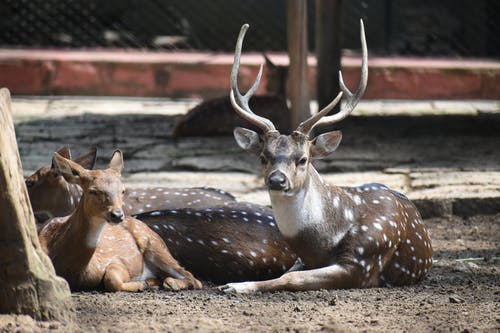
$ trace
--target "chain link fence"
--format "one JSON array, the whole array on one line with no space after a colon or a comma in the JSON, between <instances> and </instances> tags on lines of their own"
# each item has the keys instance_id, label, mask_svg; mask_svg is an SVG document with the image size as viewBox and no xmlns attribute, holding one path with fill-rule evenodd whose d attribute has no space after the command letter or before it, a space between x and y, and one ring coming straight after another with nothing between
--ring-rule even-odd
<instances>
[{"instance_id":1,"label":"chain link fence","mask_svg":"<svg viewBox=\"0 0 500 333\"><path fill-rule=\"evenodd\" d=\"M245 49L249 51L269 52L286 50L286 0L215 0L209 1L189 0L0 0L0 48L111 48L174 51L178 50L199 51L232 52L236 36L242 23L250 23L252 30L245 42ZM363 0L343 2L343 31L344 49L359 49L359 18L364 18L367 29L368 41L372 54L391 55L486 57L500 57L500 26L497 21L500 14L500 1L496 0ZM314 52L314 25L315 0L308 2L310 50Z\"/></svg>"}]
</instances>

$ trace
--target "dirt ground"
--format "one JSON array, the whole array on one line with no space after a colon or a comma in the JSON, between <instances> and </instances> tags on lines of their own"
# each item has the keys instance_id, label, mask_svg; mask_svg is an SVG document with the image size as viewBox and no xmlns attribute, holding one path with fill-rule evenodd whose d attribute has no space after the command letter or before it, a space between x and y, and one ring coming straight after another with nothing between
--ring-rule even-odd
<instances>
[{"instance_id":1,"label":"dirt ground","mask_svg":"<svg viewBox=\"0 0 500 333\"><path fill-rule=\"evenodd\" d=\"M469 217L443 217L425 220L433 241L435 264L427 279L418 285L399 288L382 288L238 295L221 294L212 284L199 291L168 292L156 289L137 294L89 292L73 294L75 319L73 323L37 322L26 316L0 315L0 332L288 332L433 332L500 332L500 214ZM498 177L500 154L498 147L500 118L497 112L493 114L405 117L391 116L352 117L341 124L345 135L343 144L333 158L322 161L317 166L321 174L334 173L335 181L345 172L350 179L354 172L382 171L386 177L402 177L404 192L418 198L434 198L435 191L442 187L448 190L446 197L454 198L464 194L484 194L494 202L498 196ZM135 114L134 110L125 115L84 113L80 115L66 116L66 103L62 117L34 118L17 114L16 131L25 173L47 164L53 151L66 144L77 152L85 151L93 144L97 144L99 151L98 165L102 166L115 148L119 147L125 152L127 173L145 180L148 173L154 173L154 183L160 182L159 173L196 170L202 173L235 171L256 173L258 160L237 148L232 137L196 138L172 138L170 134L177 116ZM236 193L241 195L247 187L255 193L255 184L245 180L246 187ZM478 182L469 179L472 171L482 176ZM221 180L219 184L193 184L189 186L213 185L233 185ZM432 191L415 195L416 190ZM222 188L235 194L235 188ZM190 178L182 178L184 187ZM48 101L48 105L55 105L57 101Z\"/></svg>"},{"instance_id":2,"label":"dirt ground","mask_svg":"<svg viewBox=\"0 0 500 333\"><path fill-rule=\"evenodd\" d=\"M282 292L248 295L228 295L219 293L213 285L198 291L168 292L160 290L150 290L143 293L105 293L95 292L73 293L76 320L73 324L53 322L34 322L30 317L0 315L0 332L214 332L356 332L360 331L377 332L500 332L500 215L492 216L478 216L467 219L454 217L425 220L433 240L435 264L428 278L418 285L399 288L380 288L349 290L325 290L305 292Z\"/></svg>"}]
</instances>

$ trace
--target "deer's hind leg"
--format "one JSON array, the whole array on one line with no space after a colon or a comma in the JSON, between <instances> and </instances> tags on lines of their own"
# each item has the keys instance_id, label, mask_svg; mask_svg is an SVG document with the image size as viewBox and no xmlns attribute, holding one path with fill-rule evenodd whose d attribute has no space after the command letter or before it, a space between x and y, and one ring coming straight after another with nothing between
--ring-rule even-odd
<instances>
[{"instance_id":1,"label":"deer's hind leg","mask_svg":"<svg viewBox=\"0 0 500 333\"><path fill-rule=\"evenodd\" d=\"M145 250L144 255L145 264L153 271L161 272L163 280L163 288L171 290L196 289L202 289L202 283L193 276L190 272L183 268L171 254L167 247L159 237L155 236L151 241L151 246Z\"/></svg>"},{"instance_id":2,"label":"deer's hind leg","mask_svg":"<svg viewBox=\"0 0 500 333\"><path fill-rule=\"evenodd\" d=\"M144 283L140 281L132 281L128 272L122 265L116 264L110 264L106 269L103 280L105 289L108 291L121 291L136 292L143 291L145 287Z\"/></svg>"}]
</instances>

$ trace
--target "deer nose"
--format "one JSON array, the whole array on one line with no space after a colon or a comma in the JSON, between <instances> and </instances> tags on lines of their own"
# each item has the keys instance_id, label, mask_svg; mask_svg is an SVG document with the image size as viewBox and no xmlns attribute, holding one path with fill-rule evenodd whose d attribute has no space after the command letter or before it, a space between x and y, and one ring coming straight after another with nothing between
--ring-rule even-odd
<instances>
[{"instance_id":1,"label":"deer nose","mask_svg":"<svg viewBox=\"0 0 500 333\"><path fill-rule=\"evenodd\" d=\"M286 177L283 173L279 171L275 171L269 175L268 181L268 185L271 190L276 190L280 191L285 190L288 188L288 181Z\"/></svg>"},{"instance_id":2,"label":"deer nose","mask_svg":"<svg viewBox=\"0 0 500 333\"><path fill-rule=\"evenodd\" d=\"M109 218L110 222L115 223L119 223L123 221L124 219L124 213L122 209L114 209L109 212Z\"/></svg>"}]
</instances>

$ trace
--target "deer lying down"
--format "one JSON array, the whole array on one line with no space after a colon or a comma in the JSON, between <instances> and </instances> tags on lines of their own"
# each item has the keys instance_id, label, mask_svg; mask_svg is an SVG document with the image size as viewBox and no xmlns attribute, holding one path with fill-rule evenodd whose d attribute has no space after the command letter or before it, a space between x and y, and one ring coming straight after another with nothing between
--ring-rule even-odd
<instances>
[{"instance_id":1,"label":"deer lying down","mask_svg":"<svg viewBox=\"0 0 500 333\"><path fill-rule=\"evenodd\" d=\"M415 283L423 279L432 264L432 249L430 240L417 209L405 196L379 184L369 184L357 187L336 187L325 183L310 161L326 157L336 149L341 139L340 131L327 132L311 139L311 132L315 126L335 123L345 118L355 107L365 91L368 76L366 44L363 25L361 21L362 61L361 84L354 95L349 91L340 76L341 93L327 107L300 124L291 135L283 135L278 132L272 122L253 113L247 102L258 87L260 75L247 94L241 95L237 86L237 77L243 39L248 25L242 27L237 43L231 79L231 98L234 109L241 116L263 130L262 135L244 128L235 128L234 135L239 146L258 155L262 162L264 176L268 189L278 228L292 248L302 260L305 270L289 272L276 279L266 281L233 283L220 287L223 291L245 293L260 291L352 288L405 285ZM343 94L346 100L339 113L324 117L340 100Z\"/></svg>"},{"instance_id":2,"label":"deer lying down","mask_svg":"<svg viewBox=\"0 0 500 333\"><path fill-rule=\"evenodd\" d=\"M125 190L123 210L126 216L144 212L136 217L147 225L161 237L176 260L198 278L216 283L223 283L238 281L246 281L250 279L263 280L278 277L295 263L296 255L290 249L277 229L271 209L263 206L237 202L233 196L221 190L205 188L158 188ZM71 209L66 215L73 211L80 199L81 191L78 185L66 182L58 168L54 165L50 167L44 167L26 180L30 182L32 206L48 214L57 214L60 210L58 203L71 203ZM58 151L70 158L69 150L65 148ZM43 177L37 177L43 172Z\"/></svg>"},{"instance_id":3,"label":"deer lying down","mask_svg":"<svg viewBox=\"0 0 500 333\"><path fill-rule=\"evenodd\" d=\"M43 166L30 176L26 178L25 182L34 214L38 223L42 223L52 218L57 217L66 216L72 213L78 203L81 196L81 190L78 185L67 182L54 165L49 166ZM94 147L86 153L74 159L75 162L87 169L93 169L96 159L96 148ZM66 146L57 151L58 154L67 159L72 159L70 149Z\"/></svg>"},{"instance_id":4,"label":"deer lying down","mask_svg":"<svg viewBox=\"0 0 500 333\"><path fill-rule=\"evenodd\" d=\"M119 177L123 166L122 152L116 151L113 155L107 170L87 170L78 164L55 153L52 161L68 182L79 185L84 192L76 209L70 216L50 220L38 234L42 247L51 259L58 274L67 280L73 290L85 290L103 288L108 291L143 291L147 280L160 280L164 288L173 290L193 288L199 289L203 286L172 257L165 244L160 237L139 220L124 215L122 208L124 188Z\"/></svg>"},{"instance_id":5,"label":"deer lying down","mask_svg":"<svg viewBox=\"0 0 500 333\"><path fill-rule=\"evenodd\" d=\"M148 188L140 188L126 189L123 200L124 204L124 214L130 215L157 210L168 209L203 207L210 205L227 205L236 201L235 197L229 193L219 189L203 187L197 188L184 188L150 187ZM78 185L67 182L53 163L51 166L44 166L28 177L25 181L33 210L37 221L39 225L51 218L66 216L74 211L81 197L81 190ZM96 149L92 147L90 151L74 159L74 161L87 169L92 169L96 159ZM63 157L71 159L70 148L64 147L56 151Z\"/></svg>"},{"instance_id":6,"label":"deer lying down","mask_svg":"<svg viewBox=\"0 0 500 333\"><path fill-rule=\"evenodd\" d=\"M178 137L211 136L230 135L235 126L252 126L252 124L237 116L234 112L231 104L229 95L205 100L191 109L177 120L172 135ZM266 116L282 128L291 129L290 120L290 112L287 105L286 92L286 85L288 66L278 66L272 63L270 59L264 54L267 71L266 90L266 94L254 96L251 102L253 108L260 110L261 115Z\"/></svg>"},{"instance_id":7,"label":"deer lying down","mask_svg":"<svg viewBox=\"0 0 500 333\"><path fill-rule=\"evenodd\" d=\"M290 268L296 261L297 257L284 240L278 229L271 209L264 206L247 203L236 202L226 205L168 210L159 210L137 215L139 219L160 235L167 245L173 255L178 261L198 278L216 283L222 283L253 280L264 280L278 277Z\"/></svg>"}]
</instances>

